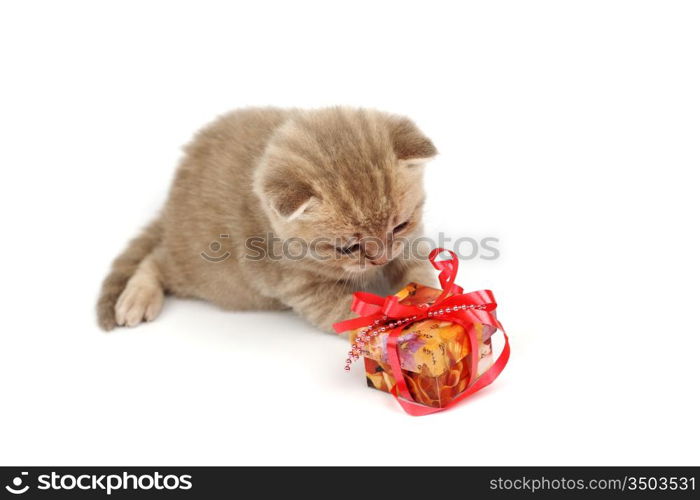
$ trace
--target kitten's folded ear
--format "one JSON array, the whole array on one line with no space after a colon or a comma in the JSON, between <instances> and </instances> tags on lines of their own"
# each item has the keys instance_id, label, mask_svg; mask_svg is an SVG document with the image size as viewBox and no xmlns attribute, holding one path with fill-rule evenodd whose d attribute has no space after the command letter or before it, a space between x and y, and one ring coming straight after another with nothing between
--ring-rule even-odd
<instances>
[{"instance_id":1,"label":"kitten's folded ear","mask_svg":"<svg viewBox=\"0 0 700 500\"><path fill-rule=\"evenodd\" d=\"M261 200L275 212L279 216L289 221L293 220L303 215L317 200L311 187L300 181L296 181L279 173L265 173L256 179L255 186L255 190Z\"/></svg>"},{"instance_id":2,"label":"kitten's folded ear","mask_svg":"<svg viewBox=\"0 0 700 500\"><path fill-rule=\"evenodd\" d=\"M403 117L393 117L390 126L390 134L395 154L400 164L411 166L420 165L425 163L437 155L438 152L431 140L422 133L410 119Z\"/></svg>"}]
</instances>

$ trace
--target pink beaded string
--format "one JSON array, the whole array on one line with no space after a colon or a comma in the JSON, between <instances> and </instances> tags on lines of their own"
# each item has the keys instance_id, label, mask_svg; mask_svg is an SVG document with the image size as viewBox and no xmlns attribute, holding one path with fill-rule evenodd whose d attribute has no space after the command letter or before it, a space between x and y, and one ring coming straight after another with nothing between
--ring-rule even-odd
<instances>
[{"instance_id":1,"label":"pink beaded string","mask_svg":"<svg viewBox=\"0 0 700 500\"><path fill-rule=\"evenodd\" d=\"M382 320L376 319L372 325L361 329L354 341L348 354L348 358L344 369L348 372L351 368L351 364L358 359L364 347L369 344L380 334L416 320L418 316L408 317L389 322L388 323L386 315ZM426 313L428 318L441 315L468 309L484 310L487 306L484 304L480 305L461 305L452 307L448 307L444 309L430 310Z\"/></svg>"}]
</instances>

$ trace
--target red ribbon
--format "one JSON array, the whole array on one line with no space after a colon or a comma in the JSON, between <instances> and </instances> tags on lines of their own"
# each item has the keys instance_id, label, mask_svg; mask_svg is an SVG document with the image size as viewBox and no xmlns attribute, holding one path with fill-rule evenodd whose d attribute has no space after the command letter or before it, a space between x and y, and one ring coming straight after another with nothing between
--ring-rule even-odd
<instances>
[{"instance_id":1,"label":"red ribbon","mask_svg":"<svg viewBox=\"0 0 700 500\"><path fill-rule=\"evenodd\" d=\"M431 306L416 306L401 304L396 296L383 297L365 292L355 292L351 309L360 316L334 324L334 329L339 333L372 325L385 326L399 319L411 319L388 331L387 352L390 367L396 383L392 392L406 412L416 416L429 414L445 410L491 383L501 372L507 364L510 354L510 350L508 338L502 326L493 313L497 305L491 290L482 290L463 294L463 289L454 283L458 268L458 258L454 252L437 248L429 254L430 263L440 272L439 277L442 293ZM411 324L429 318L460 324L466 332L471 354L470 376L467 389L445 406L437 408L419 404L412 398L402 372L397 343L402 331ZM473 326L476 322L501 330L504 335L505 343L502 351L495 363L481 376L477 376L479 357L479 346ZM451 258L447 260L436 260L443 251L449 253Z\"/></svg>"}]
</instances>

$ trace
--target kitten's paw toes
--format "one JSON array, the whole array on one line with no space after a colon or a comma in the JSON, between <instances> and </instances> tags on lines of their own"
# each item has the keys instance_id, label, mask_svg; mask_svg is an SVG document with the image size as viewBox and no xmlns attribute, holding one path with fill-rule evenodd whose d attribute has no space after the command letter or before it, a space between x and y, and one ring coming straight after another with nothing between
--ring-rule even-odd
<instances>
[{"instance_id":1,"label":"kitten's paw toes","mask_svg":"<svg viewBox=\"0 0 700 500\"><path fill-rule=\"evenodd\" d=\"M160 286L153 284L134 283L130 282L120 296L115 306L115 313L116 323L121 326L127 326L132 327L137 325L144 321L151 321L156 318L162 309L164 298L164 293Z\"/></svg>"}]
</instances>

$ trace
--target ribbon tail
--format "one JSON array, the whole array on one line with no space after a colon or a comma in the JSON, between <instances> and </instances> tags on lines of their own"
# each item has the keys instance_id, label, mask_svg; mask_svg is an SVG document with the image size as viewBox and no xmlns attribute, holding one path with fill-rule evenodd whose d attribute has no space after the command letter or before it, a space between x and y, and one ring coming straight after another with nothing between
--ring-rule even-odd
<instances>
[{"instance_id":1,"label":"ribbon tail","mask_svg":"<svg viewBox=\"0 0 700 500\"><path fill-rule=\"evenodd\" d=\"M391 391L397 401L405 412L412 416L422 416L438 412L444 410L444 408L427 406L416 402L412 400L408 400L401 397L398 393L397 386L394 386Z\"/></svg>"},{"instance_id":2,"label":"ribbon tail","mask_svg":"<svg viewBox=\"0 0 700 500\"><path fill-rule=\"evenodd\" d=\"M374 320L379 318L381 316L377 314L376 315L366 316L362 316L342 321L334 324L333 327L336 333L340 334L347 331L352 330L358 329L372 324Z\"/></svg>"},{"instance_id":3,"label":"ribbon tail","mask_svg":"<svg viewBox=\"0 0 700 500\"><path fill-rule=\"evenodd\" d=\"M463 392L453 400L445 407L440 409L440 410L448 408L474 393L482 389L490 384L498 377L505 367L508 362L510 355L510 349L508 336L499 321L497 322L497 326L503 334L505 342L503 349L495 363L485 372L470 386Z\"/></svg>"}]
</instances>

